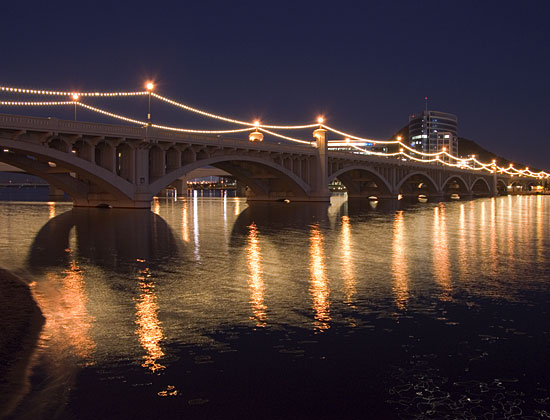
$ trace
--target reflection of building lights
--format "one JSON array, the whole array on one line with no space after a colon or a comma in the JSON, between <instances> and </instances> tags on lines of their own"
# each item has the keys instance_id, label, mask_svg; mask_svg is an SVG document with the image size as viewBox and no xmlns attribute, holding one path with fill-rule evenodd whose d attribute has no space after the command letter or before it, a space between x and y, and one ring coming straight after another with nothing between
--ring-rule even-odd
<instances>
[{"instance_id":1,"label":"reflection of building lights","mask_svg":"<svg viewBox=\"0 0 550 420\"><path fill-rule=\"evenodd\" d=\"M437 281L444 291L440 298L443 300L449 300L451 291L451 280L448 242L446 226L446 218L444 205L441 202L439 207L434 207L433 244L433 257L434 273Z\"/></svg>"},{"instance_id":2,"label":"reflection of building lights","mask_svg":"<svg viewBox=\"0 0 550 420\"><path fill-rule=\"evenodd\" d=\"M185 242L189 242L189 236L188 217L187 202L186 199L183 203L182 216L182 238Z\"/></svg>"},{"instance_id":3,"label":"reflection of building lights","mask_svg":"<svg viewBox=\"0 0 550 420\"><path fill-rule=\"evenodd\" d=\"M404 218L403 211L398 211L395 216L393 227L392 256L392 275L394 282L393 289L395 296L395 300L397 307L404 310L409 297L408 273L406 247L404 233Z\"/></svg>"}]
</instances>

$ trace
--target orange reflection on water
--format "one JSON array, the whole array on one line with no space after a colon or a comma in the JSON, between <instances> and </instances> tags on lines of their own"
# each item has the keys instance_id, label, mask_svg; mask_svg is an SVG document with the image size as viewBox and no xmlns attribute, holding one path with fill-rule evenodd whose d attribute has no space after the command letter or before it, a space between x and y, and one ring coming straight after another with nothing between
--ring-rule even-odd
<instances>
[{"instance_id":1,"label":"orange reflection on water","mask_svg":"<svg viewBox=\"0 0 550 420\"><path fill-rule=\"evenodd\" d=\"M160 215L160 205L159 201L157 197L154 197L153 202L153 207L152 211L157 215Z\"/></svg>"},{"instance_id":2,"label":"orange reflection on water","mask_svg":"<svg viewBox=\"0 0 550 420\"><path fill-rule=\"evenodd\" d=\"M87 364L91 364L91 357L96 347L95 343L90 334L95 318L89 315L86 306L88 300L83 275L75 261L71 261L69 269L61 273L48 272L45 276L47 280L32 284L31 290L46 319L46 321L41 333L40 341L49 347L57 350L51 354L58 356L60 360L68 354L72 355L85 360Z\"/></svg>"},{"instance_id":3,"label":"orange reflection on water","mask_svg":"<svg viewBox=\"0 0 550 420\"><path fill-rule=\"evenodd\" d=\"M235 213L234 213L236 216L239 215L240 211L240 202L238 198L235 203Z\"/></svg>"},{"instance_id":4,"label":"orange reflection on water","mask_svg":"<svg viewBox=\"0 0 550 420\"><path fill-rule=\"evenodd\" d=\"M182 218L182 240L186 242L189 242L189 233L188 218L188 214L187 201L183 201Z\"/></svg>"},{"instance_id":5,"label":"orange reflection on water","mask_svg":"<svg viewBox=\"0 0 550 420\"><path fill-rule=\"evenodd\" d=\"M265 326L266 324L267 312L266 314L267 307L264 302L265 287L264 285L262 261L260 244L259 243L258 233L256 225L253 222L249 227L247 254L247 260L249 271L249 280L250 302L254 316L250 319L255 319L257 322L256 326Z\"/></svg>"},{"instance_id":6,"label":"orange reflection on water","mask_svg":"<svg viewBox=\"0 0 550 420\"><path fill-rule=\"evenodd\" d=\"M403 211L398 211L395 216L393 227L392 254L392 274L394 282L393 287L393 291L395 295L395 301L397 306L401 309L405 309L409 296L409 285L407 261L404 231L404 218Z\"/></svg>"},{"instance_id":7,"label":"orange reflection on water","mask_svg":"<svg viewBox=\"0 0 550 420\"><path fill-rule=\"evenodd\" d=\"M463 281L466 275L467 261L468 260L467 249L466 242L467 244L467 236L465 218L465 204L460 204L459 220L458 243L458 259L460 275L460 279Z\"/></svg>"},{"instance_id":8,"label":"orange reflection on water","mask_svg":"<svg viewBox=\"0 0 550 420\"><path fill-rule=\"evenodd\" d=\"M352 244L350 220L348 216L342 216L342 230L341 255L343 272L346 295L346 304L353 304L353 298L356 293L356 283L352 252Z\"/></svg>"},{"instance_id":9,"label":"orange reflection on water","mask_svg":"<svg viewBox=\"0 0 550 420\"><path fill-rule=\"evenodd\" d=\"M449 255L449 250L447 233L445 207L443 203L439 203L439 207L434 207L434 214L433 249L433 256L434 272L437 283L441 286L443 292L440 298L443 300L450 300L451 286L451 279Z\"/></svg>"},{"instance_id":10,"label":"orange reflection on water","mask_svg":"<svg viewBox=\"0 0 550 420\"><path fill-rule=\"evenodd\" d=\"M151 277L148 267L140 272L139 280L140 294L136 304L136 320L137 328L135 332L138 336L139 341L146 353L143 357L144 361L141 365L154 372L164 369L166 367L157 361L165 355L160 346L160 343L164 336L158 317L158 309L157 299L154 290L155 285L150 278Z\"/></svg>"},{"instance_id":11,"label":"orange reflection on water","mask_svg":"<svg viewBox=\"0 0 550 420\"><path fill-rule=\"evenodd\" d=\"M330 305L329 298L330 292L328 284L328 279L326 273L325 258L323 248L323 237L318 225L312 225L310 233L310 292L312 296L313 304L314 316L316 320L315 327L320 330L324 330L330 328L329 321L331 320L330 313Z\"/></svg>"},{"instance_id":12,"label":"orange reflection on water","mask_svg":"<svg viewBox=\"0 0 550 420\"><path fill-rule=\"evenodd\" d=\"M496 276L498 272L498 265L497 242L497 232L496 219L497 215L496 202L496 198L492 196L491 201L490 216L489 220L490 230L490 239L489 254L491 270L491 275Z\"/></svg>"},{"instance_id":13,"label":"orange reflection on water","mask_svg":"<svg viewBox=\"0 0 550 420\"><path fill-rule=\"evenodd\" d=\"M543 204L543 195L536 195L536 232L537 254L537 261L542 263L544 260L544 256L543 249L544 245L543 226L544 221Z\"/></svg>"},{"instance_id":14,"label":"orange reflection on water","mask_svg":"<svg viewBox=\"0 0 550 420\"><path fill-rule=\"evenodd\" d=\"M54 218L56 215L55 202L48 202L49 218L50 219Z\"/></svg>"}]
</instances>

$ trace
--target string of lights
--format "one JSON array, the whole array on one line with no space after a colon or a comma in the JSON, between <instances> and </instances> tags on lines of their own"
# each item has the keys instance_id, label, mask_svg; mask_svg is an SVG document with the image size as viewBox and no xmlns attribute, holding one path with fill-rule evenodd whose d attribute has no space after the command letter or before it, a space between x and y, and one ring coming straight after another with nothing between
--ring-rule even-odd
<instances>
[{"instance_id":1,"label":"string of lights","mask_svg":"<svg viewBox=\"0 0 550 420\"><path fill-rule=\"evenodd\" d=\"M251 131L255 129L254 127L230 130L199 130L180 128L161 125L151 124L151 127L168 130L180 132L194 133L199 134L226 134L233 133L246 132Z\"/></svg>"},{"instance_id":2,"label":"string of lights","mask_svg":"<svg viewBox=\"0 0 550 420\"><path fill-rule=\"evenodd\" d=\"M23 94L51 96L70 96L73 101L0 101L0 105L7 106L59 106L74 105L102 115L135 124L173 131L204 134L222 134L248 132L255 129L279 138L298 143L312 145L315 141L308 141L280 134L269 129L284 130L292 130L309 129L317 127L346 137L346 142L351 148L359 150L370 155L390 157L402 156L407 159L426 163L437 162L449 166L475 170L484 170L491 172L505 173L512 176L524 176L536 178L549 178L550 174L543 171L533 172L527 167L522 170L515 169L512 164L507 168L498 166L495 161L488 163L481 162L474 156L467 158L461 158L448 153L445 149L441 152L428 153L417 150L402 142L400 136L395 140L376 140L353 135L324 124L324 120L320 117L317 124L291 125L273 125L261 124L258 120L252 123L222 116L198 109L152 92L154 86L150 81L147 85L147 91L129 92L77 92L28 89L0 86L0 92ZM235 124L247 126L246 128L225 130L203 130L191 129L154 124L128 117L85 104L79 101L80 97L112 97L139 96L148 95L176 107L207 117ZM354 142L367 142L375 144L394 145L399 145L401 151L394 153L369 151L358 146ZM449 161L441 159L442 155L448 157ZM342 141L329 141L329 145ZM451 159L457 163L450 163ZM422 159L415 156L422 156ZM405 150L413 154L406 153Z\"/></svg>"},{"instance_id":3,"label":"string of lights","mask_svg":"<svg viewBox=\"0 0 550 420\"><path fill-rule=\"evenodd\" d=\"M0 105L5 106L56 106L71 105L75 103L71 101L55 101L41 102L21 101L0 101Z\"/></svg>"},{"instance_id":4,"label":"string of lights","mask_svg":"<svg viewBox=\"0 0 550 420\"><path fill-rule=\"evenodd\" d=\"M259 128L291 130L312 128L317 126L317 124L297 125L292 126L274 125L267 125L259 124L256 122L252 123L244 121L234 119L207 112L173 100L157 94L155 93L151 93L151 96L155 98L175 106L183 109L203 116L228 122L236 124L257 127Z\"/></svg>"},{"instance_id":5,"label":"string of lights","mask_svg":"<svg viewBox=\"0 0 550 420\"><path fill-rule=\"evenodd\" d=\"M274 136L277 137L298 143L311 145L314 141L308 141L302 140L287 136L279 134L280 133L273 132L264 128L262 127L264 126L257 126L258 130Z\"/></svg>"},{"instance_id":6,"label":"string of lights","mask_svg":"<svg viewBox=\"0 0 550 420\"><path fill-rule=\"evenodd\" d=\"M321 127L327 130L343 136L347 138L348 139L352 139L363 142L366 142L382 144L400 144L400 140L378 140L360 137L338 130L332 127L328 126L324 124L321 124Z\"/></svg>"},{"instance_id":7,"label":"string of lights","mask_svg":"<svg viewBox=\"0 0 550 420\"><path fill-rule=\"evenodd\" d=\"M150 92L145 91L131 92L90 92L60 91L40 90L0 86L0 91L11 93L26 94L34 95L55 96L72 96L76 94L83 97L106 97L129 96L141 96L146 95Z\"/></svg>"}]
</instances>

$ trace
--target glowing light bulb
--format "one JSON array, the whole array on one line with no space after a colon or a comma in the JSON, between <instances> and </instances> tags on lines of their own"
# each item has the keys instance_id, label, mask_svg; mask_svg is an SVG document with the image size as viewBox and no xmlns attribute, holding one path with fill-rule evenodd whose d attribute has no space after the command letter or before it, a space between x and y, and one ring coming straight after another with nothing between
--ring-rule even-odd
<instances>
[{"instance_id":1,"label":"glowing light bulb","mask_svg":"<svg viewBox=\"0 0 550 420\"><path fill-rule=\"evenodd\" d=\"M344 140L348 143L351 141L349 140L351 139L347 138Z\"/></svg>"},{"instance_id":2,"label":"glowing light bulb","mask_svg":"<svg viewBox=\"0 0 550 420\"><path fill-rule=\"evenodd\" d=\"M146 88L148 91L152 91L154 88L154 84L151 82L147 82L146 84Z\"/></svg>"},{"instance_id":3,"label":"glowing light bulb","mask_svg":"<svg viewBox=\"0 0 550 420\"><path fill-rule=\"evenodd\" d=\"M401 136L397 136L397 140L400 141L402 140L402 137Z\"/></svg>"},{"instance_id":4,"label":"glowing light bulb","mask_svg":"<svg viewBox=\"0 0 550 420\"><path fill-rule=\"evenodd\" d=\"M320 124L322 124L324 122L324 118L320 116L317 118L317 122Z\"/></svg>"},{"instance_id":5,"label":"glowing light bulb","mask_svg":"<svg viewBox=\"0 0 550 420\"><path fill-rule=\"evenodd\" d=\"M72 99L75 101L78 101L80 97L81 96L77 93L73 93L72 95Z\"/></svg>"},{"instance_id":6,"label":"glowing light bulb","mask_svg":"<svg viewBox=\"0 0 550 420\"><path fill-rule=\"evenodd\" d=\"M254 123L253 123L255 127L259 127L260 126L260 122L259 120L255 120Z\"/></svg>"},{"instance_id":7,"label":"glowing light bulb","mask_svg":"<svg viewBox=\"0 0 550 420\"><path fill-rule=\"evenodd\" d=\"M402 148L400 148L400 152L403 153L404 151L404 149Z\"/></svg>"}]
</instances>

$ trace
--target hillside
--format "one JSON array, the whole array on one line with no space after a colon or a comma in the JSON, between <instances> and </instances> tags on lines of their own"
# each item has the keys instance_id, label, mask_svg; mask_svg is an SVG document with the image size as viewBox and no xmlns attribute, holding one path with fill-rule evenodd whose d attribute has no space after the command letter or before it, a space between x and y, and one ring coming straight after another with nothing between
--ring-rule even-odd
<instances>
[{"instance_id":1,"label":"hillside","mask_svg":"<svg viewBox=\"0 0 550 420\"><path fill-rule=\"evenodd\" d=\"M468 157L474 153L479 161L484 162L490 162L494 159L496 159L498 166L508 166L511 162L515 167L522 168L528 165L507 159L487 150L481 146L475 141L458 136L458 147L459 157ZM405 126L396 133L393 138L400 136L404 139L407 139L409 134L408 126ZM539 169L531 168L534 171L539 171Z\"/></svg>"}]
</instances>

